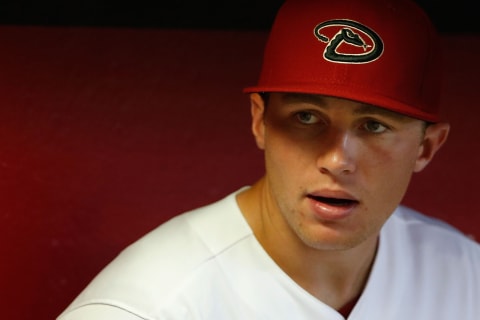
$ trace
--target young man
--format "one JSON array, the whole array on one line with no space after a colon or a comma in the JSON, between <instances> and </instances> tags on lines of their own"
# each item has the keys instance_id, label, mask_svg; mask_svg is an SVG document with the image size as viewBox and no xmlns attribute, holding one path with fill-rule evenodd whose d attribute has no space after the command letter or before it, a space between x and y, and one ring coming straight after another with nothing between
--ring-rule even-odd
<instances>
[{"instance_id":1,"label":"young man","mask_svg":"<svg viewBox=\"0 0 480 320\"><path fill-rule=\"evenodd\" d=\"M242 188L216 203L175 217L130 246L101 273L60 316L59 320L272 319L389 319L476 320L480 314L480 246L450 226L400 205L413 173L423 170L448 138L449 124L440 121L438 107L440 64L438 38L427 16L411 0L343 0L339 1L287 0L278 13L266 47L263 66L258 85L244 90L250 94L253 133L258 147L265 151L265 176L252 186Z\"/></svg>"}]
</instances>

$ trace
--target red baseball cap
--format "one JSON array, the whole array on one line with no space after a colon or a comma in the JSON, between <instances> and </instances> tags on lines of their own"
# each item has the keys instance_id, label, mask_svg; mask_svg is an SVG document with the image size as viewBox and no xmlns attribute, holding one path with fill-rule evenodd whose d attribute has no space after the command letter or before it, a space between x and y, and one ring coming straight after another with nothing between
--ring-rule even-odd
<instances>
[{"instance_id":1,"label":"red baseball cap","mask_svg":"<svg viewBox=\"0 0 480 320\"><path fill-rule=\"evenodd\" d=\"M278 12L274 22L265 48L262 67L258 84L244 89L245 93L260 92L296 92L318 94L340 97L367 103L426 121L439 122L439 104L441 80L441 55L440 38L428 16L417 4L409 0L286 0Z\"/></svg>"}]
</instances>

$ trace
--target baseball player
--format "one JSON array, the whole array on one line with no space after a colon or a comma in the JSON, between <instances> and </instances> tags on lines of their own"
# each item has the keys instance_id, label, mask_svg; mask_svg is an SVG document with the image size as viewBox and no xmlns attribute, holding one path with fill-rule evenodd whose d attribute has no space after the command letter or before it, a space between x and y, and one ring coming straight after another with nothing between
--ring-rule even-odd
<instances>
[{"instance_id":1,"label":"baseball player","mask_svg":"<svg viewBox=\"0 0 480 320\"><path fill-rule=\"evenodd\" d=\"M442 119L438 110L441 70L439 39L429 17L411 0L287 0L277 14L266 45L258 84L244 89L250 98L252 136L265 157L265 175L252 185L242 187L217 202L176 216L129 246L97 276L60 316L57 320L226 320L268 319L377 320L427 319L432 320L478 320L480 316L480 245L451 226L400 204L413 174L425 168L448 138L449 124Z\"/></svg>"}]
</instances>

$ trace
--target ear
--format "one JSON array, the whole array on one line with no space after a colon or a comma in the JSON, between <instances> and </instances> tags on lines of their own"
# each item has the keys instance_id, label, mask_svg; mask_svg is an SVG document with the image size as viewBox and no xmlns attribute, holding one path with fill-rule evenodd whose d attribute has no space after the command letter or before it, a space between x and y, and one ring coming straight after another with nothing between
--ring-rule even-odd
<instances>
[{"instance_id":1,"label":"ear","mask_svg":"<svg viewBox=\"0 0 480 320\"><path fill-rule=\"evenodd\" d=\"M415 164L414 171L419 172L423 170L433 158L437 151L440 149L447 139L450 129L450 125L447 123L440 122L442 123L437 123L431 124L426 128L422 143L419 149L419 154Z\"/></svg>"},{"instance_id":2,"label":"ear","mask_svg":"<svg viewBox=\"0 0 480 320\"><path fill-rule=\"evenodd\" d=\"M263 150L265 146L265 131L264 116L265 106L264 101L261 96L257 93L250 93L250 101L252 121L251 127L256 143L259 148Z\"/></svg>"}]
</instances>

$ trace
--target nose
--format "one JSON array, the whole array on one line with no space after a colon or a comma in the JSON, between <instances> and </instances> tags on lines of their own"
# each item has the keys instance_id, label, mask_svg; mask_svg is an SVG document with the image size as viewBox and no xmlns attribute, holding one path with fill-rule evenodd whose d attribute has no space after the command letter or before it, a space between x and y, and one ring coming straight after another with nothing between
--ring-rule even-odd
<instances>
[{"instance_id":1,"label":"nose","mask_svg":"<svg viewBox=\"0 0 480 320\"><path fill-rule=\"evenodd\" d=\"M348 175L356 171L355 157L356 149L355 139L350 132L333 132L328 135L324 141L322 141L323 147L321 152L317 160L317 167L322 174L327 174L336 176L343 175Z\"/></svg>"}]
</instances>

